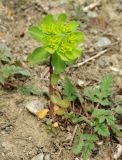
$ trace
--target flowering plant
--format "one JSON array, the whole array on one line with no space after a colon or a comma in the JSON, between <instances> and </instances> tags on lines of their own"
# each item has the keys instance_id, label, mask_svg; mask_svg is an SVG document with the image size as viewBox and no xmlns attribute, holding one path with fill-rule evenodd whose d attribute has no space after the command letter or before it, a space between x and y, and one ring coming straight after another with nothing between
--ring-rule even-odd
<instances>
[{"instance_id":1,"label":"flowering plant","mask_svg":"<svg viewBox=\"0 0 122 160\"><path fill-rule=\"evenodd\" d=\"M54 19L53 15L50 14L44 17L41 22L40 22L35 26L33 26L29 27L29 31L34 39L40 43L41 47L37 48L33 51L31 55L29 55L28 59L31 65L32 64L39 63L43 62L48 59L49 56L50 58L50 83L51 81L50 87L51 93L52 91L52 85L56 83L61 72L63 72L67 66L68 65L75 61L81 55L82 49L77 46L84 41L84 36L82 32L78 31L77 32L78 23L75 21L71 21L67 22L66 20L67 18L66 14L63 13L59 15L57 19Z\"/></svg>"}]
</instances>

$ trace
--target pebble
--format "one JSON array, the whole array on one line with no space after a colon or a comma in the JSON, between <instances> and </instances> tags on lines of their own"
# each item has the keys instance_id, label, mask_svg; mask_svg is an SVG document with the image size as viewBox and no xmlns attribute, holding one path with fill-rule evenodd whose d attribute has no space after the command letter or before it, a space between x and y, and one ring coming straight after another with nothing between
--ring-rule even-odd
<instances>
[{"instance_id":1,"label":"pebble","mask_svg":"<svg viewBox=\"0 0 122 160\"><path fill-rule=\"evenodd\" d=\"M45 104L44 103L40 103L40 101L38 100L32 100L28 102L27 102L25 106L25 109L26 107L28 111L35 115L36 115L36 113L42 110L43 108L44 110Z\"/></svg>"},{"instance_id":2,"label":"pebble","mask_svg":"<svg viewBox=\"0 0 122 160\"><path fill-rule=\"evenodd\" d=\"M51 160L50 154L43 155L45 154L43 153L41 153L37 155L30 160Z\"/></svg>"},{"instance_id":3,"label":"pebble","mask_svg":"<svg viewBox=\"0 0 122 160\"><path fill-rule=\"evenodd\" d=\"M5 130L7 132L11 131L11 127L6 127Z\"/></svg>"},{"instance_id":4,"label":"pebble","mask_svg":"<svg viewBox=\"0 0 122 160\"><path fill-rule=\"evenodd\" d=\"M88 18L95 18L99 15L94 11L89 11L87 14Z\"/></svg>"},{"instance_id":5,"label":"pebble","mask_svg":"<svg viewBox=\"0 0 122 160\"><path fill-rule=\"evenodd\" d=\"M98 65L103 68L107 66L107 64L105 60L105 57L100 57L98 61Z\"/></svg>"},{"instance_id":6,"label":"pebble","mask_svg":"<svg viewBox=\"0 0 122 160\"><path fill-rule=\"evenodd\" d=\"M118 2L122 4L122 0L118 0L120 1Z\"/></svg>"},{"instance_id":7,"label":"pebble","mask_svg":"<svg viewBox=\"0 0 122 160\"><path fill-rule=\"evenodd\" d=\"M46 154L44 160L51 160L50 154Z\"/></svg>"},{"instance_id":8,"label":"pebble","mask_svg":"<svg viewBox=\"0 0 122 160\"><path fill-rule=\"evenodd\" d=\"M105 48L109 46L110 44L111 46L111 40L109 38L105 37L101 37L95 44L95 48Z\"/></svg>"},{"instance_id":9,"label":"pebble","mask_svg":"<svg viewBox=\"0 0 122 160\"><path fill-rule=\"evenodd\" d=\"M115 97L115 101L120 102L122 101L122 95L116 95Z\"/></svg>"},{"instance_id":10,"label":"pebble","mask_svg":"<svg viewBox=\"0 0 122 160\"><path fill-rule=\"evenodd\" d=\"M85 83L85 82L79 79L78 80L77 82L78 86L82 87Z\"/></svg>"},{"instance_id":11,"label":"pebble","mask_svg":"<svg viewBox=\"0 0 122 160\"><path fill-rule=\"evenodd\" d=\"M45 154L41 153L31 159L32 160L44 160L44 155Z\"/></svg>"}]
</instances>

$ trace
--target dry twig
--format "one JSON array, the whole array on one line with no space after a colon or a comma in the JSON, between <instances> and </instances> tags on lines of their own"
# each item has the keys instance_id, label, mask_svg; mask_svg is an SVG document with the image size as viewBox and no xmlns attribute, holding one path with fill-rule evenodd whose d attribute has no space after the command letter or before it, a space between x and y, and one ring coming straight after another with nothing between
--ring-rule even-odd
<instances>
[{"instance_id":1,"label":"dry twig","mask_svg":"<svg viewBox=\"0 0 122 160\"><path fill-rule=\"evenodd\" d=\"M84 7L83 10L84 12L88 12L88 11L93 9L98 6L100 6L101 2L101 0L96 0L88 6Z\"/></svg>"},{"instance_id":2,"label":"dry twig","mask_svg":"<svg viewBox=\"0 0 122 160\"><path fill-rule=\"evenodd\" d=\"M74 129L72 137L70 143L70 145L72 145L75 135L77 131L79 125L77 124Z\"/></svg>"},{"instance_id":3,"label":"dry twig","mask_svg":"<svg viewBox=\"0 0 122 160\"><path fill-rule=\"evenodd\" d=\"M73 67L77 68L77 67L81 66L90 61L94 59L99 57L104 54L111 49L106 49L93 56L88 59L86 59L86 60L82 62L72 66Z\"/></svg>"}]
</instances>

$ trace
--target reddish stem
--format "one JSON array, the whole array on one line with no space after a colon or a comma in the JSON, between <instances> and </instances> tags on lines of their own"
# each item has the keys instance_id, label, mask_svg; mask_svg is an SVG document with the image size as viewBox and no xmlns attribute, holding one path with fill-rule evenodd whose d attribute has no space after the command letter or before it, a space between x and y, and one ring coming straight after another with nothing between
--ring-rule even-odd
<instances>
[{"instance_id":1,"label":"reddish stem","mask_svg":"<svg viewBox=\"0 0 122 160\"><path fill-rule=\"evenodd\" d=\"M50 58L49 70L50 74L50 82L49 87L50 97L51 97L52 94L53 96L54 89L52 84L51 83L51 76L53 73L53 67L51 63L52 59L52 55ZM54 105L52 101L51 100L50 98L50 104L49 108L50 106L50 118L53 118L54 109Z\"/></svg>"}]
</instances>

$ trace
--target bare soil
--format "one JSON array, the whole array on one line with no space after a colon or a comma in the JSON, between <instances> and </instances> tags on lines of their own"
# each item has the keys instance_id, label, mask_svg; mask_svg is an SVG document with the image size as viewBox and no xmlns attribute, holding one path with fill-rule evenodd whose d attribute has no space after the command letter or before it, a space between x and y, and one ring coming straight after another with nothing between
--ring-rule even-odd
<instances>
[{"instance_id":1,"label":"bare soil","mask_svg":"<svg viewBox=\"0 0 122 160\"><path fill-rule=\"evenodd\" d=\"M99 15L95 18L88 17L88 14L80 11L79 6L83 7L83 2L79 0L70 2L65 0L61 1L55 0L56 1L50 0L45 1L43 0L0 0L0 42L5 43L10 48L13 60L21 60L31 73L31 77L26 80L25 84L36 87L41 90L44 86L48 86L49 81L48 68L47 66L37 65L33 68L29 68L27 65L26 58L38 45L30 36L27 31L29 26L39 21L45 14L50 13L56 15L64 11L67 12L69 17L78 19L80 24L80 29L85 33L84 54L77 62L78 63L87 59L103 50L102 48L95 48L95 43L102 37L108 37L111 41L110 50L108 51L102 56L89 62L82 66L75 68L71 68L67 73L74 83L78 86L78 80L83 82L82 86L80 86L80 90L87 85L94 85L107 73L113 74L114 84L113 90L115 95L122 95L122 3L118 0L102 0L101 5L92 10ZM47 103L45 97L29 96L25 96L20 94L15 91L4 90L1 86L0 91L0 160L31 160L33 157L42 152L45 154L49 153L52 160L75 160L76 156L73 155L69 143L73 133L74 126L70 126L67 128L60 127L60 129L54 134L47 132L44 124L26 110L25 106L27 102L34 100L39 100L43 104ZM109 141L104 142L94 154L90 160L105 160L108 153L109 146L114 153L116 150L116 144ZM94 1L90 0L85 4L88 5ZM112 68L119 69L116 71Z\"/></svg>"}]
</instances>

